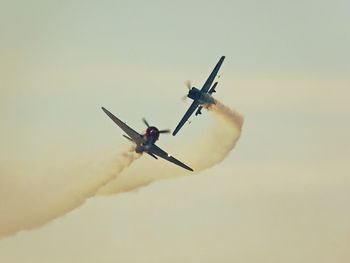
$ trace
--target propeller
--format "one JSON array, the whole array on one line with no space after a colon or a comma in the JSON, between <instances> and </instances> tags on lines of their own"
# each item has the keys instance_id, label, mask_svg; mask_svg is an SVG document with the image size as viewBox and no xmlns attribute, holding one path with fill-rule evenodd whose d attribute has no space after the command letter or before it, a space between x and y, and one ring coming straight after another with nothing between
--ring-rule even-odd
<instances>
[{"instance_id":1,"label":"propeller","mask_svg":"<svg viewBox=\"0 0 350 263\"><path fill-rule=\"evenodd\" d=\"M165 130L159 130L159 133L163 133L166 134L171 132L171 130L167 129L163 129Z\"/></svg>"},{"instance_id":2,"label":"propeller","mask_svg":"<svg viewBox=\"0 0 350 263\"><path fill-rule=\"evenodd\" d=\"M186 80L185 83L185 84L189 91L191 90L192 86L191 81L190 80ZM184 101L187 99L187 95L184 95L184 96L180 98Z\"/></svg>"},{"instance_id":3,"label":"propeller","mask_svg":"<svg viewBox=\"0 0 350 263\"><path fill-rule=\"evenodd\" d=\"M162 129L164 130L159 130L159 134L160 133L166 134L171 132L171 130L169 129ZM144 118L142 118L142 120L147 127L151 127L150 126L146 119Z\"/></svg>"},{"instance_id":4,"label":"propeller","mask_svg":"<svg viewBox=\"0 0 350 263\"><path fill-rule=\"evenodd\" d=\"M151 127L150 126L146 119L144 118L142 118L142 120L147 127Z\"/></svg>"}]
</instances>

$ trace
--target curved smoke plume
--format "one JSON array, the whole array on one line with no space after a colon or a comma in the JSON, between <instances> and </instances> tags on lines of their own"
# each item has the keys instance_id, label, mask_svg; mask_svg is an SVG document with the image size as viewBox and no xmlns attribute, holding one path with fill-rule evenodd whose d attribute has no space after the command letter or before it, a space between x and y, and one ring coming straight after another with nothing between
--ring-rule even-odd
<instances>
[{"instance_id":1,"label":"curved smoke plume","mask_svg":"<svg viewBox=\"0 0 350 263\"><path fill-rule=\"evenodd\" d=\"M157 180L182 175L189 173L173 165L166 166L166 162L158 162L156 166L150 162L140 162L136 165L130 166L140 156L131 149L120 154L108 154L112 160L102 162L86 161L79 163L64 162L57 165L49 165L41 160L38 164L29 164L21 169L11 169L7 170L2 167L0 174L1 183L0 190L0 198L1 202L0 211L0 238L25 230L34 229L64 215L83 204L87 199L96 195L110 195L133 190ZM183 147L178 151L186 153L182 158L192 166L196 173L214 166L222 161L234 147L240 136L243 118L240 114L217 101L216 105L207 108L215 115L215 127L199 137L197 141ZM47 167L41 167L44 162ZM129 165L130 169L125 170Z\"/></svg>"},{"instance_id":2,"label":"curved smoke plume","mask_svg":"<svg viewBox=\"0 0 350 263\"><path fill-rule=\"evenodd\" d=\"M177 153L186 153L181 158L190 166L194 168L194 172L188 172L173 165L169 165L165 162L159 162L155 165L148 162L139 167L135 165L111 182L100 189L97 194L100 195L111 195L134 190L158 180L166 179L183 175L195 174L212 167L218 164L225 159L230 152L235 146L240 136L244 119L242 115L236 111L228 107L216 100L216 104L206 107L214 116L214 125L207 131L201 134L197 140L193 141L189 144L177 145Z\"/></svg>"},{"instance_id":3,"label":"curved smoke plume","mask_svg":"<svg viewBox=\"0 0 350 263\"><path fill-rule=\"evenodd\" d=\"M95 195L100 188L118 176L123 170L131 165L140 156L131 149L120 154L113 154L113 159L99 163L99 162L90 161L92 158L75 163L68 161L52 166L44 161L34 168L30 166L23 165L21 169L1 170L0 176L2 189L0 189L0 198L1 202L0 211L0 238L10 235L22 230L28 230L37 228L55 219L64 215L83 204L87 199ZM48 166L43 168L43 164Z\"/></svg>"}]
</instances>

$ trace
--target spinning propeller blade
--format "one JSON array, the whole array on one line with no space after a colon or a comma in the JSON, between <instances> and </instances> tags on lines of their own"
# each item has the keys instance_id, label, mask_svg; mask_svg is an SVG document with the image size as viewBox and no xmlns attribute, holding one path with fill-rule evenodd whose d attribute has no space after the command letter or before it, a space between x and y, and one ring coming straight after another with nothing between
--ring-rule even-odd
<instances>
[{"instance_id":1,"label":"spinning propeller blade","mask_svg":"<svg viewBox=\"0 0 350 263\"><path fill-rule=\"evenodd\" d=\"M144 117L142 120L147 127L151 127L150 126L146 119Z\"/></svg>"},{"instance_id":2,"label":"spinning propeller blade","mask_svg":"<svg viewBox=\"0 0 350 263\"><path fill-rule=\"evenodd\" d=\"M172 132L168 129L164 129L166 130L159 130L159 133L162 133L166 134Z\"/></svg>"}]
</instances>

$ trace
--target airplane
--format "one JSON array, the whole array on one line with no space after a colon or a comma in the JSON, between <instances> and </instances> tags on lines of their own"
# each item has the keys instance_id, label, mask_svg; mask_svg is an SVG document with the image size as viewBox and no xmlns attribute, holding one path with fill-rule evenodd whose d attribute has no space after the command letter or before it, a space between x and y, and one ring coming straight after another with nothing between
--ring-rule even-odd
<instances>
[{"instance_id":1,"label":"airplane","mask_svg":"<svg viewBox=\"0 0 350 263\"><path fill-rule=\"evenodd\" d=\"M175 164L189 171L193 171L193 169L178 160L167 153L157 146L156 147L155 142L159 139L159 135L163 133L170 133L170 130L158 130L155 126L150 126L148 122L143 117L143 121L147 127L146 132L142 135L137 132L131 128L119 119L106 109L103 106L102 109L122 130L129 136L123 135L123 137L136 144L135 153L141 153L145 152L154 158L158 160L157 156Z\"/></svg>"},{"instance_id":2,"label":"airplane","mask_svg":"<svg viewBox=\"0 0 350 263\"><path fill-rule=\"evenodd\" d=\"M172 134L174 137L190 117L197 108L196 115L202 114L201 109L202 111L203 106L211 105L216 103L214 98L212 97L212 93L216 92L215 88L219 82L216 82L211 86L226 56L222 56L204 84L201 90L200 90L195 87L191 87L191 83L187 82L186 84L189 90L187 97L194 100L185 114L175 129Z\"/></svg>"}]
</instances>

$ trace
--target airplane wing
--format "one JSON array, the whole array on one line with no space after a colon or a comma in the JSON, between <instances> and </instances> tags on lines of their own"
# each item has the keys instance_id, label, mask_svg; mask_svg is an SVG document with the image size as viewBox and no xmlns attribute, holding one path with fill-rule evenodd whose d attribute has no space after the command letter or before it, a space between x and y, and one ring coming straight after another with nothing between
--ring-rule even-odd
<instances>
[{"instance_id":1,"label":"airplane wing","mask_svg":"<svg viewBox=\"0 0 350 263\"><path fill-rule=\"evenodd\" d=\"M197 101L198 100L194 100L189 108L186 112L185 114L177 126L172 134L174 137L177 133L189 118L193 113L198 106L199 105Z\"/></svg>"},{"instance_id":2,"label":"airplane wing","mask_svg":"<svg viewBox=\"0 0 350 263\"><path fill-rule=\"evenodd\" d=\"M221 66L225 58L225 56L222 56L211 73L203 86L201 90L203 92L208 92Z\"/></svg>"},{"instance_id":3,"label":"airplane wing","mask_svg":"<svg viewBox=\"0 0 350 263\"><path fill-rule=\"evenodd\" d=\"M138 144L143 142L143 136L131 128L119 119L106 109L103 106L102 109L118 126L134 141L134 142Z\"/></svg>"},{"instance_id":4,"label":"airplane wing","mask_svg":"<svg viewBox=\"0 0 350 263\"><path fill-rule=\"evenodd\" d=\"M171 156L160 148L158 146L154 145L153 145L148 152L152 155L152 154L160 157L181 167L187 170L192 171L193 171L193 169L189 167L175 158Z\"/></svg>"}]
</instances>

